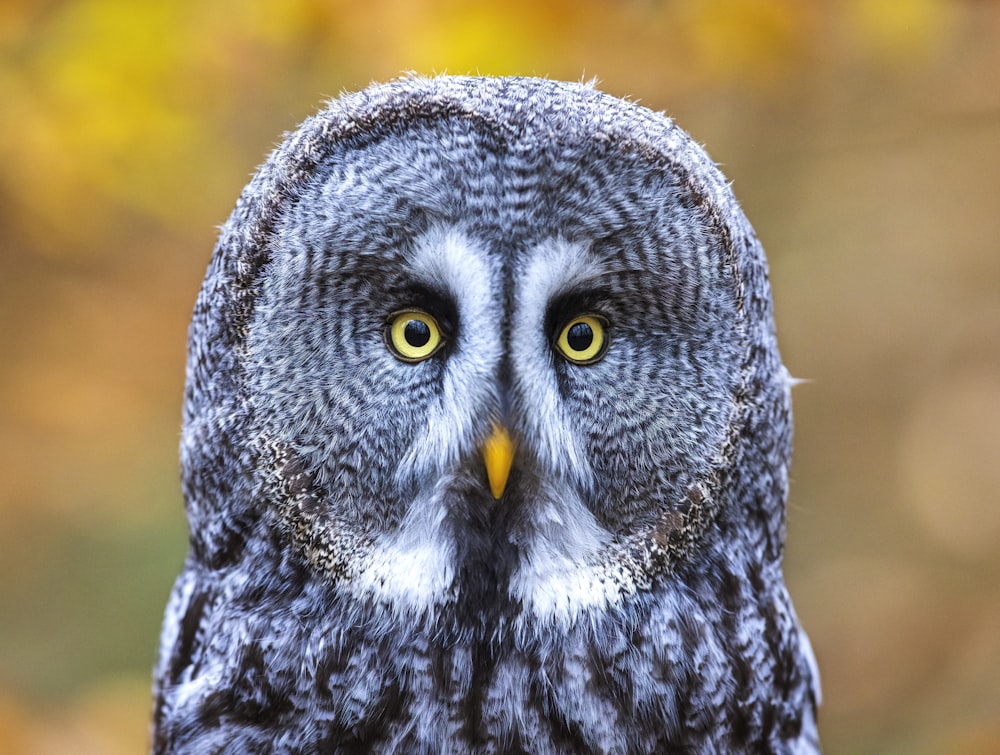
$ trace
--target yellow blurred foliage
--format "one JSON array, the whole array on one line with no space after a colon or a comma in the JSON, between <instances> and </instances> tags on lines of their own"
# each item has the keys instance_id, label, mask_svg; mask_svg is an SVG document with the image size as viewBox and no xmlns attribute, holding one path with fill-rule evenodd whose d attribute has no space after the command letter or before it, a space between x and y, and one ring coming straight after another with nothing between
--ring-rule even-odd
<instances>
[{"instance_id":1,"label":"yellow blurred foliage","mask_svg":"<svg viewBox=\"0 0 1000 755\"><path fill-rule=\"evenodd\" d=\"M101 424L113 442L133 443L141 423L152 421L143 395L131 389L145 365L170 371L176 389L178 353L148 361L141 355L158 354L156 328L182 335L176 319L150 318L148 295L164 304L190 301L211 234L250 169L280 129L292 126L322 95L408 70L548 75L565 78L599 75L611 90L663 100L668 94L737 85L771 89L794 81L819 54L831 54L825 32L831 13L824 3L789 0L706 0L699 2L569 0L466 3L455 0L290 1L68 0L48 3L7 2L0 11L0 188L2 235L0 293L11 313L31 305L32 296L13 280L29 276L41 301L30 333L7 328L8 353L19 357L0 377L0 416L19 432L0 437L12 460L40 453L23 439L26 425L53 441L60 454L86 459L98 454L86 440L91 428ZM933 0L897 3L884 0L843 5L840 21L889 53L933 37L945 11ZM15 481L0 504L46 505L64 496L42 495L36 479L27 488ZM191 245L186 269L170 258L178 242ZM182 289L166 293L156 276L173 275ZM277 113L263 112L258 100L263 87ZM81 270L107 272L97 289Z\"/></svg>"},{"instance_id":2,"label":"yellow blurred foliage","mask_svg":"<svg viewBox=\"0 0 1000 755\"><path fill-rule=\"evenodd\" d=\"M821 3L786 0L705 0L701 2L628 2L612 5L603 0L487 2L377 0L363 4L317 0L231 2L79 0L41 4L29 2L6 3L0 17L3 63L0 69L0 158L5 162L3 190L34 250L59 257L78 253L81 238L95 243L109 232L109 205L170 225L183 225L200 203L177 164L201 165L207 178L236 168L225 129L238 128L239 110L261 86L302 77L319 81L314 97L338 84L337 70L346 71L357 86L368 82L355 73L370 69L370 78L385 78L406 70L550 75L565 78L611 74L626 87L680 90L726 80L775 86L824 45ZM944 4L933 0L868 1L847 3L846 20L868 44L889 54L922 49L938 35Z\"/></svg>"},{"instance_id":3,"label":"yellow blurred foliage","mask_svg":"<svg viewBox=\"0 0 1000 755\"><path fill-rule=\"evenodd\" d=\"M936 46L942 45L950 38L952 19L955 4L946 0L851 0L847 3L849 28L854 29L860 42L869 53L887 59L910 59L924 55Z\"/></svg>"},{"instance_id":4,"label":"yellow blurred foliage","mask_svg":"<svg viewBox=\"0 0 1000 755\"><path fill-rule=\"evenodd\" d=\"M742 81L778 83L787 76L790 63L800 63L807 60L817 39L818 10L816 4L787 0L705 0L701 2L681 3L683 23L691 28L687 36L693 41L694 66L707 74L710 79L718 77Z\"/></svg>"},{"instance_id":5,"label":"yellow blurred foliage","mask_svg":"<svg viewBox=\"0 0 1000 755\"><path fill-rule=\"evenodd\" d=\"M176 457L187 323L218 225L269 148L329 96L412 71L598 79L603 89L670 112L720 159L769 250L782 351L793 373L816 379L796 390L797 433L787 567L793 595L814 641L827 685L820 723L831 751L997 752L999 632L1000 442L1000 253L1000 5L969 0L493 0L471 3L456 0L5 0L0 6L0 475L0 752L133 752L144 748L156 624L185 549Z\"/></svg>"},{"instance_id":6,"label":"yellow blurred foliage","mask_svg":"<svg viewBox=\"0 0 1000 755\"><path fill-rule=\"evenodd\" d=\"M11 755L51 755L55 753L74 753L78 755L130 755L148 750L150 741L148 720L151 708L147 680L143 678L109 680L95 686L64 710L31 710L16 698L0 693L0 748Z\"/></svg>"}]
</instances>

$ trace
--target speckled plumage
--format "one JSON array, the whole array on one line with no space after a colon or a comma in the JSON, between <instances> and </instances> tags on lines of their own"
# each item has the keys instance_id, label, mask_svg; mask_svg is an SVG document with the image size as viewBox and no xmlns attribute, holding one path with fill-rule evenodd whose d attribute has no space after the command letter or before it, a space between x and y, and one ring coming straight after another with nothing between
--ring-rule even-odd
<instances>
[{"instance_id":1,"label":"speckled plumage","mask_svg":"<svg viewBox=\"0 0 1000 755\"><path fill-rule=\"evenodd\" d=\"M814 719L819 685L808 642L799 628L780 572L791 431L789 379L776 349L765 254L721 175L699 147L667 118L585 86L538 79L408 78L340 98L289 136L254 176L222 231L192 318L181 450L191 549L167 608L155 684L155 752L811 752L819 749ZM409 364L392 355L382 335L391 312L413 307L433 312L445 334L444 348L426 360ZM576 312L596 312L607 321L608 349L594 364L572 364L553 349L554 330ZM510 480L499 502L490 496L479 448L497 420L506 424L517 444Z\"/></svg>"}]
</instances>

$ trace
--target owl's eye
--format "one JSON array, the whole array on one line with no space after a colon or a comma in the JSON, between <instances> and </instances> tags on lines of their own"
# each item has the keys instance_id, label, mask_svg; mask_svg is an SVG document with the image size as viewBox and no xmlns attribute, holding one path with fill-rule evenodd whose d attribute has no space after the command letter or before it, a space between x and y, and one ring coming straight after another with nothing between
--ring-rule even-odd
<instances>
[{"instance_id":1,"label":"owl's eye","mask_svg":"<svg viewBox=\"0 0 1000 755\"><path fill-rule=\"evenodd\" d=\"M413 363L427 359L437 352L444 342L437 320L428 313L418 310L402 310L390 314L384 333L384 339L391 352L402 361Z\"/></svg>"},{"instance_id":2,"label":"owl's eye","mask_svg":"<svg viewBox=\"0 0 1000 755\"><path fill-rule=\"evenodd\" d=\"M607 350L608 340L606 329L607 322L603 317L593 314L586 314L574 317L563 326L555 342L555 346L561 355L574 364L584 365L591 364L601 359Z\"/></svg>"}]
</instances>

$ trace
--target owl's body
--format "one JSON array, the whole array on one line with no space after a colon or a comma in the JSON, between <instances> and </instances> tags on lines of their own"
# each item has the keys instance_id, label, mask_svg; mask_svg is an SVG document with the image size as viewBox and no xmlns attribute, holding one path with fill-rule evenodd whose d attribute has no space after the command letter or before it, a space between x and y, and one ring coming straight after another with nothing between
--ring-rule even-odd
<instances>
[{"instance_id":1,"label":"owl's body","mask_svg":"<svg viewBox=\"0 0 1000 755\"><path fill-rule=\"evenodd\" d=\"M288 138L250 183L222 233L192 323L182 456L192 548L167 610L157 671L154 749L159 752L806 752L818 749L814 714L818 688L812 656L783 584L781 564L790 439L789 380L776 350L764 253L721 176L703 152L668 119L586 87L536 79L405 79L340 99ZM503 426L515 444L508 474L492 492L481 448Z\"/></svg>"}]
</instances>

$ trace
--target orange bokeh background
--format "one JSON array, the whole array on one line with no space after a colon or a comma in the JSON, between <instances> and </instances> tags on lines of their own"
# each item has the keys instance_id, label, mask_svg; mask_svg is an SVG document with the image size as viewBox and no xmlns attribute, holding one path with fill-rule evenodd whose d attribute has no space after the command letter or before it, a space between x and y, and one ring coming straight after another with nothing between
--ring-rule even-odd
<instances>
[{"instance_id":1,"label":"orange bokeh background","mask_svg":"<svg viewBox=\"0 0 1000 755\"><path fill-rule=\"evenodd\" d=\"M5 0L0 10L0 752L126 753L146 748L150 676L162 610L187 546L176 459L187 322L219 225L254 168L279 139L330 96L409 71L597 78L604 89L669 113L720 161L769 253L782 353L793 375L809 380L794 391L797 426L786 572L802 620L812 637L825 683L820 725L828 753L1000 753L1000 222L1000 4L978 0L566 0L463 3L456 0L150 0Z\"/></svg>"}]
</instances>

